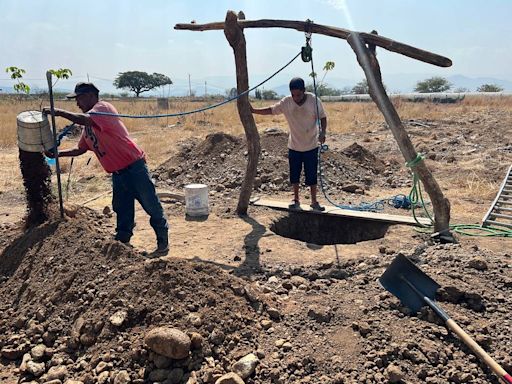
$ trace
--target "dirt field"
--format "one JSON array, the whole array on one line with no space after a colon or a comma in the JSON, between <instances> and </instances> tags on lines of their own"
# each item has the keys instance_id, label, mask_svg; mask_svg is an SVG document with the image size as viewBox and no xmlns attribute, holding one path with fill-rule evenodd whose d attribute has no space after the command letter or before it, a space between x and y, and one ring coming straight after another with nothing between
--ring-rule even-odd
<instances>
[{"instance_id":1,"label":"dirt field","mask_svg":"<svg viewBox=\"0 0 512 384\"><path fill-rule=\"evenodd\" d=\"M209 216L204 219L188 218L181 199L161 198L170 222L171 252L166 258L148 260L143 256L156 245L146 214L137 206L137 225L131 248L112 240L115 224L110 205L110 178L86 155L74 162L64 161L62 178L67 219L58 221L58 207L53 207L51 220L28 231L23 230L26 202L19 170L17 147L7 145L0 156L4 178L0 191L0 383L323 383L499 383L497 377L427 308L414 316L377 282L395 256L404 254L441 285L436 302L504 368L512 373L510 312L512 308L512 238L457 236L458 244L434 244L429 235L403 225L371 227L366 222L342 220L303 213L292 213L251 206L247 217L234 214L247 157L243 135L215 119L207 118L199 135L178 126L131 132L147 151L158 190L182 193L185 184L200 182L209 185ZM403 119L408 133L452 204L452 223L478 224L488 209L512 160L512 108L478 103L455 106L422 105L423 110ZM382 119L361 120L346 113L346 104L328 104L329 122L328 151L322 155L323 178L329 198L344 206L384 200L384 212L410 216L410 210L392 208L386 201L397 194L409 194L412 180L394 139ZM286 123L258 118L262 150L254 195L285 201L291 198L287 180ZM185 358L167 358L144 342L149 331L163 326L178 329L191 344ZM148 149L157 146L155 135L168 145L157 162ZM346 124L358 129L340 130L335 127ZM303 189L303 203L308 203L308 192ZM360 236L358 243L351 243L355 232ZM169 344L162 336L157 346ZM382 234L368 241L370 234Z\"/></svg>"}]
</instances>

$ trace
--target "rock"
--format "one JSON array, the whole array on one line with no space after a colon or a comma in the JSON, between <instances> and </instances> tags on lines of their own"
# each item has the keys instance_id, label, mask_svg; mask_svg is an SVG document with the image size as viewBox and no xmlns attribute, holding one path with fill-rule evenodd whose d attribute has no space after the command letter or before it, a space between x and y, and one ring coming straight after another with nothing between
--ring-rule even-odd
<instances>
[{"instance_id":1,"label":"rock","mask_svg":"<svg viewBox=\"0 0 512 384\"><path fill-rule=\"evenodd\" d=\"M9 360L16 360L22 357L25 352L24 348L22 346L14 347L9 346L7 347L3 347L0 352L2 356Z\"/></svg>"},{"instance_id":2,"label":"rock","mask_svg":"<svg viewBox=\"0 0 512 384\"><path fill-rule=\"evenodd\" d=\"M168 327L158 327L148 332L144 339L145 344L153 351L164 356L174 359L181 359L186 358L189 354L191 341L188 335L177 329Z\"/></svg>"},{"instance_id":3,"label":"rock","mask_svg":"<svg viewBox=\"0 0 512 384\"><path fill-rule=\"evenodd\" d=\"M62 380L67 376L68 372L67 367L62 365L60 366L54 366L49 369L46 375L45 379L48 381L54 380L59 379L57 380Z\"/></svg>"},{"instance_id":4,"label":"rock","mask_svg":"<svg viewBox=\"0 0 512 384\"><path fill-rule=\"evenodd\" d=\"M113 384L127 384L131 382L130 376L126 370L120 370L114 377Z\"/></svg>"},{"instance_id":5,"label":"rock","mask_svg":"<svg viewBox=\"0 0 512 384\"><path fill-rule=\"evenodd\" d=\"M191 349L194 350L201 350L204 340L201 334L197 333L198 332L193 332L190 334L191 344Z\"/></svg>"},{"instance_id":6,"label":"rock","mask_svg":"<svg viewBox=\"0 0 512 384\"><path fill-rule=\"evenodd\" d=\"M110 316L109 320L111 324L117 327L121 326L126 319L127 315L127 312L123 310L121 310L116 312L111 316Z\"/></svg>"},{"instance_id":7,"label":"rock","mask_svg":"<svg viewBox=\"0 0 512 384\"><path fill-rule=\"evenodd\" d=\"M402 370L397 366L393 364L391 364L385 369L384 374L384 376L388 379L390 383L397 383L401 382L404 378L405 376Z\"/></svg>"},{"instance_id":8,"label":"rock","mask_svg":"<svg viewBox=\"0 0 512 384\"><path fill-rule=\"evenodd\" d=\"M273 323L272 321L267 319L264 319L260 321L260 323L263 329L267 330L271 327Z\"/></svg>"},{"instance_id":9,"label":"rock","mask_svg":"<svg viewBox=\"0 0 512 384\"><path fill-rule=\"evenodd\" d=\"M222 331L218 329L214 329L210 335L209 338L209 340L212 344L217 345L221 345L224 341L225 339L225 335Z\"/></svg>"},{"instance_id":10,"label":"rock","mask_svg":"<svg viewBox=\"0 0 512 384\"><path fill-rule=\"evenodd\" d=\"M281 317L281 313L276 309L271 307L267 309L267 312L271 319L274 320L279 320Z\"/></svg>"},{"instance_id":11,"label":"rock","mask_svg":"<svg viewBox=\"0 0 512 384\"><path fill-rule=\"evenodd\" d=\"M30 353L33 359L37 361L39 361L44 357L46 349L47 349L45 345L43 344L39 344L37 345L31 349Z\"/></svg>"},{"instance_id":12,"label":"rock","mask_svg":"<svg viewBox=\"0 0 512 384\"><path fill-rule=\"evenodd\" d=\"M470 260L469 259L468 266L469 268L473 268L477 270L482 271L487 270L488 268L487 262L481 258L475 258Z\"/></svg>"},{"instance_id":13,"label":"rock","mask_svg":"<svg viewBox=\"0 0 512 384\"><path fill-rule=\"evenodd\" d=\"M36 377L39 377L45 373L45 365L42 361L41 363L37 363L32 361L28 361L26 365L26 371Z\"/></svg>"},{"instance_id":14,"label":"rock","mask_svg":"<svg viewBox=\"0 0 512 384\"><path fill-rule=\"evenodd\" d=\"M256 367L259 362L258 357L252 353L251 353L238 360L233 366L231 370L243 379L250 377L254 372Z\"/></svg>"},{"instance_id":15,"label":"rock","mask_svg":"<svg viewBox=\"0 0 512 384\"><path fill-rule=\"evenodd\" d=\"M331 319L332 315L330 311L330 308L318 305L311 305L308 309L308 317L315 320L319 322L329 322Z\"/></svg>"},{"instance_id":16,"label":"rock","mask_svg":"<svg viewBox=\"0 0 512 384\"><path fill-rule=\"evenodd\" d=\"M222 376L215 381L215 384L245 384L244 380L239 376L235 373L231 372Z\"/></svg>"}]
</instances>

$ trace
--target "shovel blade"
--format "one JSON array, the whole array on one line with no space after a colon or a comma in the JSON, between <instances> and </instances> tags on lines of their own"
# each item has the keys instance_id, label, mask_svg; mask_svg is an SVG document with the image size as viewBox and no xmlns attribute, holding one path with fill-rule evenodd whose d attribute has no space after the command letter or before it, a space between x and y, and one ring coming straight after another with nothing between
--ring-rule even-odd
<instances>
[{"instance_id":1,"label":"shovel blade","mask_svg":"<svg viewBox=\"0 0 512 384\"><path fill-rule=\"evenodd\" d=\"M398 298L402 304L406 306L414 313L418 312L423 306L427 305L424 299L425 296L433 301L435 298L435 294L440 285L422 271L404 255L399 254L390 265L379 279L380 284L388 291Z\"/></svg>"}]
</instances>

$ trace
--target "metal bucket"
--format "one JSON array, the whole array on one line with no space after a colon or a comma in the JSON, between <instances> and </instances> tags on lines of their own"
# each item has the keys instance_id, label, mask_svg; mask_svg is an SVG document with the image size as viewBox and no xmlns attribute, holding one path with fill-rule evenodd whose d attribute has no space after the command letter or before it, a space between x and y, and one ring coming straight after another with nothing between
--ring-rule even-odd
<instances>
[{"instance_id":1,"label":"metal bucket","mask_svg":"<svg viewBox=\"0 0 512 384\"><path fill-rule=\"evenodd\" d=\"M54 147L54 142L52 133L47 116L38 111L24 111L17 115L17 135L18 147L23 150L29 152L41 152L45 150L48 150Z\"/></svg>"}]
</instances>

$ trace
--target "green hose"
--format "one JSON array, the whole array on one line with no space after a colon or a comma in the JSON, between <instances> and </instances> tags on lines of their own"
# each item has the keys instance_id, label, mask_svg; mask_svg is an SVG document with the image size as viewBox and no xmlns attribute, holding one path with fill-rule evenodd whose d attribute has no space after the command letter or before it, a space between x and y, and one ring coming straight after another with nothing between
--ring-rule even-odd
<instances>
[{"instance_id":1,"label":"green hose","mask_svg":"<svg viewBox=\"0 0 512 384\"><path fill-rule=\"evenodd\" d=\"M413 175L413 185L409 194L409 198L411 203L413 217L420 228L415 230L422 233L433 233L433 225L434 221L431 214L427 209L424 201L419 177L412 168L425 158L422 154L417 154L416 158L406 163L406 166L410 168ZM476 224L453 224L448 227L454 232L464 236L485 237L501 237L512 238L512 230L488 226L487 228ZM432 224L427 225L420 223L416 216L415 207L422 207L425 214Z\"/></svg>"}]
</instances>

